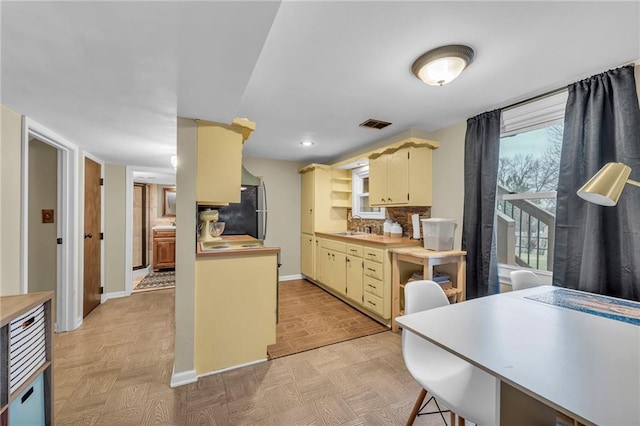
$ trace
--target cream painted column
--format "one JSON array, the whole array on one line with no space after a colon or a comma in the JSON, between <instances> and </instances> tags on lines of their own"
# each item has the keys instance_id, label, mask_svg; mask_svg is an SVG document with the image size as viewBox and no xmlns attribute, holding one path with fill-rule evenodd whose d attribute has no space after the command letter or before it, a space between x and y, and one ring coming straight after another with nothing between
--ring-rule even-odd
<instances>
[{"instance_id":1,"label":"cream painted column","mask_svg":"<svg viewBox=\"0 0 640 426\"><path fill-rule=\"evenodd\" d=\"M188 383L196 380L194 362L195 298L195 274L196 182L197 126L194 120L182 118L178 118L177 125L177 150L178 164L176 176L177 197L176 212L176 277L175 300L175 348L174 371L172 381L172 387Z\"/></svg>"},{"instance_id":2,"label":"cream painted column","mask_svg":"<svg viewBox=\"0 0 640 426\"><path fill-rule=\"evenodd\" d=\"M20 271L21 265L20 259L21 251L21 207L22 121L21 115L2 105L1 109L0 158L0 295L11 295L20 293L21 275Z\"/></svg>"},{"instance_id":3,"label":"cream painted column","mask_svg":"<svg viewBox=\"0 0 640 426\"><path fill-rule=\"evenodd\" d=\"M433 181L432 188L433 192L431 217L442 217L455 219L456 223L454 238L454 249L461 249L461 244L464 196L464 152L466 128L466 120L433 132L430 135L432 139L440 142L439 148L433 151Z\"/></svg>"},{"instance_id":4,"label":"cream painted column","mask_svg":"<svg viewBox=\"0 0 640 426\"><path fill-rule=\"evenodd\" d=\"M126 248L125 234L126 202L126 166L105 164L105 172L104 197L105 201L104 212L104 246L105 296L112 297L124 296L126 274L132 272L126 270L125 248Z\"/></svg>"}]
</instances>

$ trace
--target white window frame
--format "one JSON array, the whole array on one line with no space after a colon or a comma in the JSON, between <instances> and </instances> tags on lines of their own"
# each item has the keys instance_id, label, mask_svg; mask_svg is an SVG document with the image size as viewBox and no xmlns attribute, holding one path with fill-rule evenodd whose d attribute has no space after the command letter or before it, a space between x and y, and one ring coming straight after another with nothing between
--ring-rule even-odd
<instances>
[{"instance_id":1,"label":"white window frame","mask_svg":"<svg viewBox=\"0 0 640 426\"><path fill-rule=\"evenodd\" d=\"M563 91L504 111L501 115L501 130L500 139L550 126L563 123L565 108L568 96L568 91ZM530 270L540 277L545 284L552 284L552 271L534 269L499 263L498 267L499 283L511 285L510 272L516 270ZM498 197L496 201L505 200L555 198L557 193L553 192L543 193L530 193L508 194Z\"/></svg>"},{"instance_id":2,"label":"white window frame","mask_svg":"<svg viewBox=\"0 0 640 426\"><path fill-rule=\"evenodd\" d=\"M369 165L352 170L352 215L360 217L364 219L385 219L385 209L381 207L379 212L361 212L361 197L370 195L368 192L363 192L363 179L369 177Z\"/></svg>"}]
</instances>

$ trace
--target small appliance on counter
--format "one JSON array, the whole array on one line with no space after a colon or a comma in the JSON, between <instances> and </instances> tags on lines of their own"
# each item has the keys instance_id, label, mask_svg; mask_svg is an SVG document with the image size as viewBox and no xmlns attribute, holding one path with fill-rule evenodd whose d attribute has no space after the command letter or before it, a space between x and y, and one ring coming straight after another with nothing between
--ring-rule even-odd
<instances>
[{"instance_id":1,"label":"small appliance on counter","mask_svg":"<svg viewBox=\"0 0 640 426\"><path fill-rule=\"evenodd\" d=\"M217 210L209 209L204 209L199 214L199 218L200 222L198 226L199 228L198 242L203 242L218 241L222 239L220 236L223 232L225 228L225 222L218 222L219 215Z\"/></svg>"}]
</instances>

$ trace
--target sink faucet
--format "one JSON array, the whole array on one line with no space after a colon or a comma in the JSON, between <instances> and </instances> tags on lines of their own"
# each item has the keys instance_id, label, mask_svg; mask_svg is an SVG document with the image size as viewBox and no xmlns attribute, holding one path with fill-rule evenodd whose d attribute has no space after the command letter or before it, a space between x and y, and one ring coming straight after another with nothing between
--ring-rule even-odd
<instances>
[{"instance_id":1,"label":"sink faucet","mask_svg":"<svg viewBox=\"0 0 640 426\"><path fill-rule=\"evenodd\" d=\"M358 219L360 220L359 224L360 223L358 227L357 225L356 232L362 232L362 219L360 216L356 215L352 215L350 220L352 223L353 219Z\"/></svg>"}]
</instances>

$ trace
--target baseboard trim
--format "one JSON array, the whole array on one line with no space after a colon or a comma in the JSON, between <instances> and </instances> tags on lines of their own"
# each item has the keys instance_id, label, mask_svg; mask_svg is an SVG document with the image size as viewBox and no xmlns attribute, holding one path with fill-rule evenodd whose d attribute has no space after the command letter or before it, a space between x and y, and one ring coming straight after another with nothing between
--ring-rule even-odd
<instances>
[{"instance_id":1,"label":"baseboard trim","mask_svg":"<svg viewBox=\"0 0 640 426\"><path fill-rule=\"evenodd\" d=\"M197 382L198 378L195 370L190 370L182 372L175 373L175 364L174 366L174 370L172 373L170 387L173 388L185 385L192 383Z\"/></svg>"},{"instance_id":2,"label":"baseboard trim","mask_svg":"<svg viewBox=\"0 0 640 426\"><path fill-rule=\"evenodd\" d=\"M126 297L127 295L124 290L119 292L115 292L107 293L101 295L101 303L105 303L106 301L110 299L117 298Z\"/></svg>"},{"instance_id":3,"label":"baseboard trim","mask_svg":"<svg viewBox=\"0 0 640 426\"><path fill-rule=\"evenodd\" d=\"M289 281L293 280L304 279L305 277L301 274L295 274L293 275L280 276L279 278L279 281Z\"/></svg>"},{"instance_id":4,"label":"baseboard trim","mask_svg":"<svg viewBox=\"0 0 640 426\"><path fill-rule=\"evenodd\" d=\"M70 331L74 330L76 329L82 325L83 321L83 317L77 317L74 326L72 330L67 330Z\"/></svg>"},{"instance_id":5,"label":"baseboard trim","mask_svg":"<svg viewBox=\"0 0 640 426\"><path fill-rule=\"evenodd\" d=\"M245 367L263 363L269 360L265 357L264 359L260 359L246 363L230 367L201 374L198 375L197 378L205 377L230 371Z\"/></svg>"}]
</instances>

